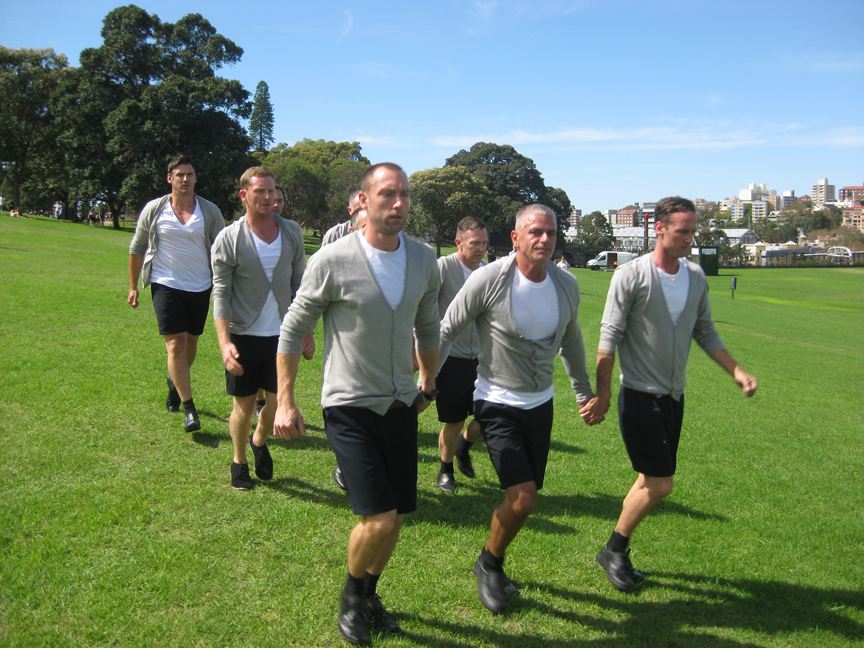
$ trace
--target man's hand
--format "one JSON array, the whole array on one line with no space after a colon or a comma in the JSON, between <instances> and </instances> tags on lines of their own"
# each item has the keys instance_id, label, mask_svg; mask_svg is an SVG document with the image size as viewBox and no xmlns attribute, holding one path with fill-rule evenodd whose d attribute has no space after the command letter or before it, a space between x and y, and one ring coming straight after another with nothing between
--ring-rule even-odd
<instances>
[{"instance_id":1,"label":"man's hand","mask_svg":"<svg viewBox=\"0 0 864 648\"><path fill-rule=\"evenodd\" d=\"M238 361L239 357L239 353L235 345L231 343L227 343L221 348L223 361L226 369L233 375L238 376L242 376L244 372L242 365Z\"/></svg>"},{"instance_id":2,"label":"man's hand","mask_svg":"<svg viewBox=\"0 0 864 648\"><path fill-rule=\"evenodd\" d=\"M605 420L605 415L608 411L610 406L610 402L608 398L605 399L595 395L594 397L580 404L580 415L584 422L590 426L595 425Z\"/></svg>"},{"instance_id":3,"label":"man's hand","mask_svg":"<svg viewBox=\"0 0 864 648\"><path fill-rule=\"evenodd\" d=\"M302 348L301 352L303 357L307 360L311 360L314 355L316 347L314 339L314 331L310 331L303 339L302 344Z\"/></svg>"},{"instance_id":4,"label":"man's hand","mask_svg":"<svg viewBox=\"0 0 864 648\"><path fill-rule=\"evenodd\" d=\"M741 386L744 396L748 398L753 396L757 389L758 385L757 379L753 376L746 373L739 367L736 368L733 374L734 380Z\"/></svg>"},{"instance_id":5,"label":"man's hand","mask_svg":"<svg viewBox=\"0 0 864 648\"><path fill-rule=\"evenodd\" d=\"M134 308L137 308L139 304L139 292L137 288L131 288L128 295L127 302L130 305Z\"/></svg>"},{"instance_id":6,"label":"man's hand","mask_svg":"<svg viewBox=\"0 0 864 648\"><path fill-rule=\"evenodd\" d=\"M278 438L289 440L302 436L306 436L305 424L301 412L295 407L279 406L276 413L274 425L274 435Z\"/></svg>"}]
</instances>

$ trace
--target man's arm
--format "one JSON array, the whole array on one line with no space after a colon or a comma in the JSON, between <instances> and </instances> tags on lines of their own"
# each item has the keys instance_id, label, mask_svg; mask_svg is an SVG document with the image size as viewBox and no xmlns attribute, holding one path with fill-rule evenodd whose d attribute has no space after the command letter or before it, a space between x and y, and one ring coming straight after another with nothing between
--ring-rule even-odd
<instances>
[{"instance_id":1,"label":"man's arm","mask_svg":"<svg viewBox=\"0 0 864 648\"><path fill-rule=\"evenodd\" d=\"M296 405L295 398L295 389L296 377L300 361L301 354L293 354L277 353L277 373L278 379L277 410L274 425L274 435L279 438L290 439L306 435L305 425L302 415Z\"/></svg>"},{"instance_id":2,"label":"man's arm","mask_svg":"<svg viewBox=\"0 0 864 648\"><path fill-rule=\"evenodd\" d=\"M758 386L757 379L753 376L746 373L743 370L725 349L720 349L711 356L713 360L731 375L741 388L745 397L751 397L755 393Z\"/></svg>"},{"instance_id":3,"label":"man's arm","mask_svg":"<svg viewBox=\"0 0 864 648\"><path fill-rule=\"evenodd\" d=\"M419 386L422 391L430 392L435 390L436 380L436 375L439 353L438 349L430 350L416 349L416 356L419 366L420 375L419 378ZM418 406L418 413L423 411L429 406L430 402L424 399L423 403Z\"/></svg>"},{"instance_id":4,"label":"man's arm","mask_svg":"<svg viewBox=\"0 0 864 648\"><path fill-rule=\"evenodd\" d=\"M225 367L232 375L239 376L243 375L244 370L242 366L238 361L239 357L239 353L236 347L230 340L230 320L227 318L214 319L223 362Z\"/></svg>"},{"instance_id":5,"label":"man's arm","mask_svg":"<svg viewBox=\"0 0 864 648\"><path fill-rule=\"evenodd\" d=\"M614 351L600 349L597 354L596 369L596 391L595 396L580 408L580 415L586 423L591 424L601 422L610 408L611 394L611 380L615 359Z\"/></svg>"},{"instance_id":6,"label":"man's arm","mask_svg":"<svg viewBox=\"0 0 864 648\"><path fill-rule=\"evenodd\" d=\"M130 282L129 293L126 302L136 309L139 304L139 293L138 286L141 272L143 267L144 259L143 255L130 254L129 261L129 272Z\"/></svg>"}]
</instances>

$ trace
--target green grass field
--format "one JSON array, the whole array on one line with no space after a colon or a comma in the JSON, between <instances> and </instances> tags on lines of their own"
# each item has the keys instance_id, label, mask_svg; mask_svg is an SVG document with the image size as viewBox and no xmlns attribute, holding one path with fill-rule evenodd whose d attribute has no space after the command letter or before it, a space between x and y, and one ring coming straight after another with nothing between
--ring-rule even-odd
<instances>
[{"instance_id":1,"label":"green grass field","mask_svg":"<svg viewBox=\"0 0 864 648\"><path fill-rule=\"evenodd\" d=\"M687 407L675 491L642 525L633 537L633 562L650 580L638 593L622 594L610 586L593 557L609 536L633 477L613 415L595 429L584 426L559 363L552 455L537 510L508 552L507 571L523 590L506 617L493 617L480 605L470 569L487 536L489 517L502 496L481 444L475 455L478 479L461 479L459 494L448 497L435 490L438 427L433 409L421 416L419 510L410 516L379 592L407 635L376 641L376 645L440 647L811 647L860 646L864 641L864 442L864 270L860 269L728 270L709 280L716 324L733 356L761 381L758 394L750 400L697 347L691 355ZM276 477L251 492L233 491L228 480L231 446L226 420L231 407L212 323L202 337L192 380L204 428L192 435L183 433L181 415L165 411L165 353L147 293L137 311L126 305L129 233L53 221L1 218L0 223L0 436L2 451L0 534L0 645L11 647L267 647L345 645L336 628L337 596L344 579L347 534L355 522L344 495L330 481L334 460L324 436L319 405L320 355L301 366L300 394L310 436L294 442L271 441ZM583 291L581 322L592 365L609 274L575 269ZM734 301L728 288L733 271L739 282Z\"/></svg>"}]
</instances>

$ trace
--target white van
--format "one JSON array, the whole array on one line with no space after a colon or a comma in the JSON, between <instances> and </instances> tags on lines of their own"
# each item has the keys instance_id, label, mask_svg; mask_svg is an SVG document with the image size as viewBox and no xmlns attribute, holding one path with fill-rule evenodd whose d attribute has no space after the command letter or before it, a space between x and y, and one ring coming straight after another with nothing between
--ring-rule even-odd
<instances>
[{"instance_id":1,"label":"white van","mask_svg":"<svg viewBox=\"0 0 864 648\"><path fill-rule=\"evenodd\" d=\"M613 270L630 261L634 258L634 254L626 252L604 251L598 254L595 258L587 262L587 267L593 270Z\"/></svg>"}]
</instances>

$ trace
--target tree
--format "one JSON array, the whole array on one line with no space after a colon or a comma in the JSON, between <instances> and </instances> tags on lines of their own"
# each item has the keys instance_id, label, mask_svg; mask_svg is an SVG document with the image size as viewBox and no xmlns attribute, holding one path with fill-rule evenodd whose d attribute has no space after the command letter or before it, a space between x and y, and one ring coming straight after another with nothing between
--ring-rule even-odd
<instances>
[{"instance_id":1,"label":"tree","mask_svg":"<svg viewBox=\"0 0 864 648\"><path fill-rule=\"evenodd\" d=\"M273 136L274 116L267 83L262 80L257 85L253 100L253 105L249 127L254 149L261 152L266 151L274 140Z\"/></svg>"},{"instance_id":2,"label":"tree","mask_svg":"<svg viewBox=\"0 0 864 648\"><path fill-rule=\"evenodd\" d=\"M569 199L563 190L547 187L533 161L517 152L512 146L478 142L468 151L462 150L446 160L445 167L458 166L465 166L487 187L498 204L499 212L496 218L489 220L490 231L498 232L507 231L512 228L516 209L522 206L535 203L545 204L554 210L558 218L559 229L563 231L566 227L566 221L570 214L571 206Z\"/></svg>"},{"instance_id":3,"label":"tree","mask_svg":"<svg viewBox=\"0 0 864 648\"><path fill-rule=\"evenodd\" d=\"M465 167L454 166L414 172L409 179L411 188L411 204L406 229L410 234L421 235L430 234L436 247L437 256L440 256L442 242L455 240L458 222L468 216L474 216L486 221L497 212L497 206L487 187Z\"/></svg>"},{"instance_id":4,"label":"tree","mask_svg":"<svg viewBox=\"0 0 864 648\"><path fill-rule=\"evenodd\" d=\"M41 158L52 157L57 150L55 144L57 135L55 113L51 109L51 100L67 67L66 57L55 53L52 49L12 49L0 46L0 177L11 186L16 207L21 208L21 188L30 176L35 163Z\"/></svg>"},{"instance_id":5,"label":"tree","mask_svg":"<svg viewBox=\"0 0 864 648\"><path fill-rule=\"evenodd\" d=\"M598 251L611 248L614 244L615 239L614 234L614 230L605 217L600 211L595 211L580 220L578 228L578 235L574 245L575 248L588 252Z\"/></svg>"},{"instance_id":6,"label":"tree","mask_svg":"<svg viewBox=\"0 0 864 648\"><path fill-rule=\"evenodd\" d=\"M239 62L243 50L222 35L200 14L189 14L173 24L163 22L132 4L112 10L103 21L103 46L83 50L80 56L81 65L69 83L59 106L64 117L64 131L59 141L67 153L78 198L102 200L113 214L115 227L119 227L118 214L126 208L139 209L149 198L166 193L166 164L175 153L183 152L192 156L200 179L195 190L215 202L226 215L239 207L236 188L239 175L253 162L246 155L251 143L239 120L249 116L248 93L238 81L219 78L215 73L224 65Z\"/></svg>"}]
</instances>

